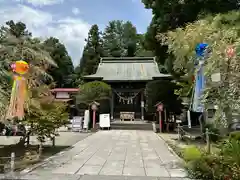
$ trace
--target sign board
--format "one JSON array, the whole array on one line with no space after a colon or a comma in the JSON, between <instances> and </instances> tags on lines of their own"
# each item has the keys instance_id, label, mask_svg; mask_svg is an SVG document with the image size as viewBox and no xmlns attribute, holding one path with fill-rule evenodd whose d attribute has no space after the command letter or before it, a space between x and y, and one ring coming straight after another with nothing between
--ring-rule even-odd
<instances>
[{"instance_id":1,"label":"sign board","mask_svg":"<svg viewBox=\"0 0 240 180\"><path fill-rule=\"evenodd\" d=\"M219 73L215 73L211 75L211 80L214 82L220 82L221 80L221 74Z\"/></svg>"},{"instance_id":2,"label":"sign board","mask_svg":"<svg viewBox=\"0 0 240 180\"><path fill-rule=\"evenodd\" d=\"M141 101L141 107L144 107L144 101Z\"/></svg>"},{"instance_id":3,"label":"sign board","mask_svg":"<svg viewBox=\"0 0 240 180\"><path fill-rule=\"evenodd\" d=\"M110 114L100 114L100 118L99 125L101 128L110 128Z\"/></svg>"},{"instance_id":4,"label":"sign board","mask_svg":"<svg viewBox=\"0 0 240 180\"><path fill-rule=\"evenodd\" d=\"M74 116L72 122L72 130L74 131L78 131L82 130L82 124L83 118L79 116Z\"/></svg>"},{"instance_id":5,"label":"sign board","mask_svg":"<svg viewBox=\"0 0 240 180\"><path fill-rule=\"evenodd\" d=\"M70 98L70 96L68 92L56 92L56 99L66 99Z\"/></svg>"}]
</instances>

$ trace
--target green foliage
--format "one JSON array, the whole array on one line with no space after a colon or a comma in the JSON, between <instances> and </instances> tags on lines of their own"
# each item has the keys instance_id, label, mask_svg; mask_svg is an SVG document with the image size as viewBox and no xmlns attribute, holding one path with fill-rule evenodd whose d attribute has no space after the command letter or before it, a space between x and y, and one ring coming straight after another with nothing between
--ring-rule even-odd
<instances>
[{"instance_id":1,"label":"green foliage","mask_svg":"<svg viewBox=\"0 0 240 180\"><path fill-rule=\"evenodd\" d=\"M145 95L146 93L146 107L148 112L154 112L156 111L156 107L155 106L158 102L162 102L168 109L170 112L174 112L177 114L181 113L181 108L182 106L181 101L178 97L178 96L174 94L174 91L179 88L176 85L176 84L167 80L161 80L157 81L149 82L146 86Z\"/></svg>"},{"instance_id":2,"label":"green foliage","mask_svg":"<svg viewBox=\"0 0 240 180\"><path fill-rule=\"evenodd\" d=\"M104 55L110 57L126 57L124 56L130 57L135 56L137 48L137 45L138 37L136 28L135 28L130 21L125 22L118 20L113 20L115 21L110 21L106 28L105 29L103 35L103 41Z\"/></svg>"},{"instance_id":3,"label":"green foliage","mask_svg":"<svg viewBox=\"0 0 240 180\"><path fill-rule=\"evenodd\" d=\"M146 8L151 9L153 14L151 23L148 28L145 38L148 50L152 50L157 57L158 63L165 64L165 60L170 61L174 60L168 58L171 53L167 53L168 46L163 45L159 44L156 36L160 33L164 33L170 30L175 29L179 27L183 27L187 24L195 21L202 17L206 14L211 14L222 13L227 12L231 10L239 10L239 1L237 0L228 1L224 0L216 0L218 1L206 0L203 1L199 0L192 0L184 1L168 0L170 1L162 0L142 0ZM180 37L184 39L184 36Z\"/></svg>"},{"instance_id":4,"label":"green foliage","mask_svg":"<svg viewBox=\"0 0 240 180\"><path fill-rule=\"evenodd\" d=\"M238 112L238 105L240 101L239 96L240 91L239 84L239 62L240 56L238 56L240 37L240 14L238 10L224 14L220 14L213 16L209 16L204 19L200 20L188 25L184 28L179 28L173 31L170 31L165 34L159 34L158 38L163 44L168 46L169 53L173 54L175 58L173 69L177 72L183 72L187 74L193 74L194 62L196 58L195 49L196 43L205 42L209 44L211 48L211 53L206 61L204 70L207 83L204 93L203 102L206 104L213 104L218 106L221 113L225 113L227 122L230 123L232 119L231 114L231 109L236 109ZM221 72L221 83L212 85L211 75L217 72ZM227 58L226 50L230 45L236 49L236 55L231 58Z\"/></svg>"},{"instance_id":5,"label":"green foliage","mask_svg":"<svg viewBox=\"0 0 240 180\"><path fill-rule=\"evenodd\" d=\"M57 87L69 88L73 87L72 75L74 74L74 69L72 61L65 47L62 43L60 43L59 39L53 38L55 37L51 37L44 41L45 48L50 54L55 63L56 63L57 67L55 66L51 67L48 71L48 72L52 77Z\"/></svg>"},{"instance_id":6,"label":"green foliage","mask_svg":"<svg viewBox=\"0 0 240 180\"><path fill-rule=\"evenodd\" d=\"M229 139L232 140L240 141L240 131L234 131L236 132L231 132L229 135Z\"/></svg>"},{"instance_id":7,"label":"green foliage","mask_svg":"<svg viewBox=\"0 0 240 180\"><path fill-rule=\"evenodd\" d=\"M99 30L98 25L94 24L90 29L88 34L88 38L84 41L86 41L86 44L84 48L82 57L80 61L79 69L79 73L77 74L79 78L83 75L88 75L96 73L97 67L100 61L100 57L104 56L103 55L102 43L102 39L100 35L101 34Z\"/></svg>"},{"instance_id":8,"label":"green foliage","mask_svg":"<svg viewBox=\"0 0 240 180\"><path fill-rule=\"evenodd\" d=\"M227 141L225 142L219 146L220 150L220 151L215 154L207 154L204 152L200 153L195 153L195 150L193 151L194 153L189 153L190 155L184 157L187 157L186 161L186 165L185 167L190 177L197 179L209 180L210 179L220 180L225 179L238 180L240 177L240 145L239 141Z\"/></svg>"},{"instance_id":9,"label":"green foliage","mask_svg":"<svg viewBox=\"0 0 240 180\"><path fill-rule=\"evenodd\" d=\"M53 98L49 88L45 83L52 84L52 79L48 71L50 67L55 68L58 64L61 69L64 65L65 71L61 73L65 76L71 72L73 68L71 63L62 65L59 61L62 55L67 54L64 46L55 38L51 38L44 42L41 41L37 38L33 38L24 23L18 22L8 21L5 26L0 29L0 65L1 69L0 74L0 95L1 99L0 106L0 112L2 109L2 116L6 111L6 107L8 107L9 99L11 91L12 81L8 79L13 75L6 72L10 71L9 66L13 60L18 60L22 59L26 61L31 65L29 71L25 76L28 81L28 89L25 105L25 119L21 122L31 126L31 131L38 136L39 140L43 142L46 137L50 137L55 134L56 129L68 123L68 114L65 104L52 102ZM54 75L63 77L60 72L58 75L51 72ZM55 58L53 61L52 57Z\"/></svg>"},{"instance_id":10,"label":"green foliage","mask_svg":"<svg viewBox=\"0 0 240 180\"><path fill-rule=\"evenodd\" d=\"M45 102L40 104L40 109L35 107L36 106L31 106L29 107L31 110L28 114L24 123L25 123L31 126L31 131L32 133L37 135L39 140L43 143L46 138L50 138L58 134L56 133L56 129L57 129L65 125L69 124L69 120L68 119L69 115L67 112L67 105L59 102L53 102L47 103Z\"/></svg>"},{"instance_id":11,"label":"green foliage","mask_svg":"<svg viewBox=\"0 0 240 180\"><path fill-rule=\"evenodd\" d=\"M76 97L77 104L82 104L80 103L89 104L95 101L101 101L99 100L109 99L111 96L111 87L107 84L103 82L99 81L92 81L94 82L89 82L84 84L80 86L80 91Z\"/></svg>"},{"instance_id":12,"label":"green foliage","mask_svg":"<svg viewBox=\"0 0 240 180\"><path fill-rule=\"evenodd\" d=\"M12 79L13 75L10 71L9 66L11 62L17 60L22 59L28 62L31 66L28 73L26 77L28 81L29 90L34 87L37 87L44 83L42 82L51 78L47 72L46 74L46 69L50 66L56 65L49 55L44 49L44 45L40 40L36 38L32 38L31 33L27 29L25 24L21 22L16 23L12 21L8 21L5 26L2 26L0 30L0 65L1 69L0 74L0 96L1 100L0 105L0 115L4 116L6 112L6 107L8 107L9 100L11 92L12 84Z\"/></svg>"},{"instance_id":13,"label":"green foliage","mask_svg":"<svg viewBox=\"0 0 240 180\"><path fill-rule=\"evenodd\" d=\"M194 85L193 83L183 82L176 82L177 86L181 87L177 89L173 92L178 96L181 97L191 97L193 89L193 85Z\"/></svg>"},{"instance_id":14,"label":"green foliage","mask_svg":"<svg viewBox=\"0 0 240 180\"><path fill-rule=\"evenodd\" d=\"M184 149L182 154L185 161L190 161L196 158L200 158L201 156L201 152L196 146L192 146Z\"/></svg>"}]
</instances>

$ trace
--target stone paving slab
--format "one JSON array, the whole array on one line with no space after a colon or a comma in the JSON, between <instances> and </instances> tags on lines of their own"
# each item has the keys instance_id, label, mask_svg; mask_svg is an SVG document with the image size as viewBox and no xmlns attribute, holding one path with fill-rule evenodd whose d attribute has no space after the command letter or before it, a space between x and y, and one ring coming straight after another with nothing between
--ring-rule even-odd
<instances>
[{"instance_id":1,"label":"stone paving slab","mask_svg":"<svg viewBox=\"0 0 240 180\"><path fill-rule=\"evenodd\" d=\"M187 178L182 178L160 177L156 177L138 176L130 176L104 175L77 175L79 174L73 175L67 175L59 174L59 175L52 176L54 175L44 176L29 175L22 178L16 178L14 179L23 180L47 180L45 179L54 180L191 180ZM12 178L8 177L9 178L4 180L12 180ZM2 177L1 179L3 179Z\"/></svg>"},{"instance_id":2,"label":"stone paving slab","mask_svg":"<svg viewBox=\"0 0 240 180\"><path fill-rule=\"evenodd\" d=\"M145 180L149 177L150 179L163 178L178 178L183 179L186 175L182 168L178 165L179 159L176 155L171 153L164 141L151 131L128 130L113 130L109 131L100 131L75 144L72 149L69 150L56 157L56 161L46 162L47 169L44 169L44 165L39 167L27 175L40 174L38 175L47 176L46 174L57 176L60 175L66 175L68 178L71 175L83 175L81 179L85 180L87 178L95 178L91 175L98 175L97 180L101 180L101 178L106 178L111 175L119 176L123 179L130 180L136 176L141 177Z\"/></svg>"}]
</instances>

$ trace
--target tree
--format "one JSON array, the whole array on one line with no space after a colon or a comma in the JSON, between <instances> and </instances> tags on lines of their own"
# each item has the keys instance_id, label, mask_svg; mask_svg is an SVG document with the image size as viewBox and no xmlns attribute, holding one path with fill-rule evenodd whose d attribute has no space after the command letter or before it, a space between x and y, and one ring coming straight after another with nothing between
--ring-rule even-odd
<instances>
[{"instance_id":1,"label":"tree","mask_svg":"<svg viewBox=\"0 0 240 180\"><path fill-rule=\"evenodd\" d=\"M56 84L56 87L60 87L64 88L68 87L69 88L73 87L73 82L71 78L72 74L74 73L74 69L72 61L65 47L62 43L60 43L59 39L52 37L51 37L44 41L44 42L46 50L49 52L51 56L55 63L56 63L57 67L55 66L51 67L48 71L48 72L52 77Z\"/></svg>"},{"instance_id":2,"label":"tree","mask_svg":"<svg viewBox=\"0 0 240 180\"><path fill-rule=\"evenodd\" d=\"M79 77L85 75L93 74L96 72L97 68L98 65L100 61L100 57L103 55L102 48L102 38L101 40L99 29L97 25L95 23L90 29L88 34L88 38L86 40L86 44L84 48L82 57L80 61L80 65L79 70L80 72Z\"/></svg>"},{"instance_id":3,"label":"tree","mask_svg":"<svg viewBox=\"0 0 240 180\"><path fill-rule=\"evenodd\" d=\"M23 23L14 23L10 20L9 26L5 26L1 28L0 35L0 45L1 43L0 52L0 58L1 62L0 64L3 68L0 72L0 80L7 83L0 85L0 95L4 95L1 92L6 89L7 93L7 99L9 98L11 89L11 85L9 81L8 84L6 80L5 74L9 71L10 63L14 60L18 60L22 59L30 64L30 68L28 73L26 74L26 78L28 81L28 90L27 94L25 110L26 111L24 123L31 124L32 128L31 130L38 134L38 138L48 137L53 134L54 128L58 128L66 123L66 118L62 118L68 114L65 111L65 106L63 105L52 103L53 96L51 94L49 87L44 83L48 80L51 80L51 76L46 71L51 67L56 66L56 63L52 59L49 53L45 49L45 44L41 42L38 38L32 38L26 27ZM5 106L5 110L8 105L8 101L1 101L0 108ZM25 142L26 136L19 142ZM18 25L22 28L17 28Z\"/></svg>"},{"instance_id":4,"label":"tree","mask_svg":"<svg viewBox=\"0 0 240 180\"><path fill-rule=\"evenodd\" d=\"M158 102L162 102L169 112L172 112L176 114L180 114L181 112L182 104L181 106L181 101L177 95L173 92L179 88L175 83L171 82L168 80L159 80L157 81L149 82L146 87L145 93L147 98L146 106L148 112L154 112L156 111L155 106Z\"/></svg>"},{"instance_id":5,"label":"tree","mask_svg":"<svg viewBox=\"0 0 240 180\"><path fill-rule=\"evenodd\" d=\"M118 20L113 20L115 21L110 21L108 26L105 29L103 35L103 45L105 56L116 57L124 57L126 56L131 57L136 55L138 38L137 32L135 27L134 27L130 21L125 22Z\"/></svg>"},{"instance_id":6,"label":"tree","mask_svg":"<svg viewBox=\"0 0 240 180\"><path fill-rule=\"evenodd\" d=\"M9 20L11 21L7 21L6 24L9 28L10 33L16 37L19 38L25 36L30 36L31 38L32 34L26 29L26 25L24 23L20 22L15 23L13 20Z\"/></svg>"},{"instance_id":7,"label":"tree","mask_svg":"<svg viewBox=\"0 0 240 180\"><path fill-rule=\"evenodd\" d=\"M148 28L145 38L146 38L147 44L148 49L154 51L157 57L158 63L165 64L165 60L171 61L172 58L168 59L167 49L168 49L166 45L159 44L156 38L156 34L167 32L168 30L172 30L179 27L184 27L188 23L192 22L200 18L209 13L211 14L222 13L230 11L235 9L239 9L239 0L216 0L218 1L206 0L203 1L201 0L177 1L173 0L168 1L164 0L142 0L146 8L151 9L153 13L153 17L151 23Z\"/></svg>"},{"instance_id":8,"label":"tree","mask_svg":"<svg viewBox=\"0 0 240 180\"><path fill-rule=\"evenodd\" d=\"M220 113L224 112L228 123L231 123L232 117L231 109L238 112L240 99L240 85L239 87L240 80L239 65L240 55L239 57L240 39L239 35L240 29L240 13L235 11L225 14L220 14L213 16L209 16L204 19L195 22L188 25L183 29L179 28L174 31L171 31L165 34L160 34L157 38L169 47L169 52L175 56L174 67L175 71L182 71L190 77L193 72L194 64L194 60L196 59L195 50L196 44L201 42L208 43L211 49L211 53L206 61L205 68L205 73L207 81L207 87L205 91L204 102L207 104L211 104L218 105L218 112ZM211 75L217 72L221 72L221 82L215 85L211 80ZM232 57L227 57L226 50L229 47L234 47L237 53Z\"/></svg>"},{"instance_id":9,"label":"tree","mask_svg":"<svg viewBox=\"0 0 240 180\"><path fill-rule=\"evenodd\" d=\"M25 76L28 80L28 88L31 92L31 88L35 87L39 87L42 83L43 79L47 79L52 78L46 73L46 69L51 65L55 65L51 58L47 52L43 50L44 48L43 44L37 39L30 36L32 34L27 32L26 26L22 23L16 23L16 24L11 21L7 23L10 26L3 26L0 31L1 36L0 41L1 46L0 49L1 55L0 53L1 67L1 81L2 81L0 90L1 90L0 96L4 97L1 102L2 102L1 106L1 115L4 115L6 111L5 110L7 106L10 95L11 89L12 75L9 67L13 60L19 60L21 59L27 61L31 66L29 73ZM20 26L20 28L17 27Z\"/></svg>"},{"instance_id":10,"label":"tree","mask_svg":"<svg viewBox=\"0 0 240 180\"><path fill-rule=\"evenodd\" d=\"M40 108L36 108L36 106L31 106L29 107L30 111L27 115L24 124L31 126L31 127L30 131L37 135L38 139L40 142L44 142L46 138L51 138L58 135L57 131L55 130L65 125L69 124L69 120L68 119L69 115L66 110L67 110L67 105L61 102L54 102L49 99L49 100L42 102L39 104Z\"/></svg>"},{"instance_id":11,"label":"tree","mask_svg":"<svg viewBox=\"0 0 240 180\"><path fill-rule=\"evenodd\" d=\"M145 40L145 34L137 34L137 38L136 49L136 54L134 54L138 57L153 57L154 55L153 51L147 50Z\"/></svg>"},{"instance_id":12,"label":"tree","mask_svg":"<svg viewBox=\"0 0 240 180\"><path fill-rule=\"evenodd\" d=\"M84 84L80 86L81 91L76 97L77 104L81 104L81 103L89 105L91 103L95 101L98 101L108 99L111 97L111 87L107 84L103 82L99 81L92 81L94 82L89 82Z\"/></svg>"}]
</instances>

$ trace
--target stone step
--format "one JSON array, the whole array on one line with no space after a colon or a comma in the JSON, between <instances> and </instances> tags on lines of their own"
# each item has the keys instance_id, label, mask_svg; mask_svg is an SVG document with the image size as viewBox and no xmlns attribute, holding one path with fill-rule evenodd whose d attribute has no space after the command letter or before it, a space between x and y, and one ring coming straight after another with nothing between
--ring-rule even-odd
<instances>
[{"instance_id":1,"label":"stone step","mask_svg":"<svg viewBox=\"0 0 240 180\"><path fill-rule=\"evenodd\" d=\"M117 122L112 122L111 125L111 129L126 130L153 130L152 125L151 123L147 123L140 121L125 121L127 122L123 121L124 122L119 121Z\"/></svg>"}]
</instances>

